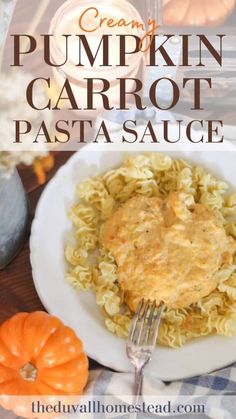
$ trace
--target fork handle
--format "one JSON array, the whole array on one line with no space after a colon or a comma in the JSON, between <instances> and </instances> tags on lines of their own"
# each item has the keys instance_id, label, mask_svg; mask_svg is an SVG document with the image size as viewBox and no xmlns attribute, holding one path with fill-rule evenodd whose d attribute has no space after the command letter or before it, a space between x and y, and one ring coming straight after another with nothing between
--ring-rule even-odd
<instances>
[{"instance_id":1,"label":"fork handle","mask_svg":"<svg viewBox=\"0 0 236 419\"><path fill-rule=\"evenodd\" d=\"M143 375L143 368L141 368L135 367L135 374L134 391L134 395L133 404L134 406L138 404L139 402L140 397L142 393ZM134 412L129 415L129 419L137 419L137 412Z\"/></svg>"},{"instance_id":2,"label":"fork handle","mask_svg":"<svg viewBox=\"0 0 236 419\"><path fill-rule=\"evenodd\" d=\"M137 368L136 366L135 371L135 377L134 390L135 402L138 403L139 398L142 393L143 375L143 368Z\"/></svg>"}]
</instances>

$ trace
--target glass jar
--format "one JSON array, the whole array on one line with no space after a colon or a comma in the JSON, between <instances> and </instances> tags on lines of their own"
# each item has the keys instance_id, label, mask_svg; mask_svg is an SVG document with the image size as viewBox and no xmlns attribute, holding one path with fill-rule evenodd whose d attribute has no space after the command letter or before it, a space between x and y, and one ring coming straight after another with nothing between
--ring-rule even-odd
<instances>
[{"instance_id":1,"label":"glass jar","mask_svg":"<svg viewBox=\"0 0 236 419\"><path fill-rule=\"evenodd\" d=\"M16 255L21 249L29 233L29 211L27 197L20 178L16 169L13 174L9 178L5 178L0 174L0 269L3 269Z\"/></svg>"},{"instance_id":2,"label":"glass jar","mask_svg":"<svg viewBox=\"0 0 236 419\"><path fill-rule=\"evenodd\" d=\"M79 18L84 11L90 7L96 7L99 12L99 16L96 22L102 17L112 18L116 21L123 18L126 22L134 20L141 23L145 29L145 25L139 13L133 5L125 0L91 0L69 0L62 5L57 11L52 20L49 33L53 35L51 42L51 60L58 64L63 62L65 58L65 43L61 36L63 34L75 35L69 41L69 57L66 63L60 67L53 67L55 79L59 86L63 86L66 78L69 79L72 90L79 102L78 105L87 112L87 81L83 79L92 78L102 78L108 80L110 84L109 91L105 92L109 99L111 106L115 106L120 95L120 89L119 78L143 78L145 55L142 51L127 56L127 66L116 66L117 59L119 52L118 35L126 34L135 35L141 37L145 34L140 28L133 28L125 26L109 28L105 25L93 32L83 32L78 23ZM111 66L99 66L99 54L98 60L92 67L86 58L86 53L82 60L83 66L78 66L79 59L78 44L79 41L76 35L86 35L89 45L95 54L101 40L101 36L107 34L111 35L109 42L109 54L111 61ZM102 101L99 95L94 95L94 105L98 110L102 110ZM94 82L94 89L101 89L101 82ZM131 44L127 46L131 49L134 45L134 39L130 37ZM91 22L88 15L88 25ZM133 86L129 84L129 90Z\"/></svg>"},{"instance_id":3,"label":"glass jar","mask_svg":"<svg viewBox=\"0 0 236 419\"><path fill-rule=\"evenodd\" d=\"M163 24L163 0L154 0L156 1L150 0L145 0L146 5L147 9L148 17L149 18L155 19L158 24L161 25Z\"/></svg>"}]
</instances>

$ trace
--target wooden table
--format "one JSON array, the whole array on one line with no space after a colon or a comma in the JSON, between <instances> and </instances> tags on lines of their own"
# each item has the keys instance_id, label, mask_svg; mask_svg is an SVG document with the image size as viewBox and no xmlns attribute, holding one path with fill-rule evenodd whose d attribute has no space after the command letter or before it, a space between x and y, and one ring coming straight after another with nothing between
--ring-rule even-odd
<instances>
[{"instance_id":1,"label":"wooden table","mask_svg":"<svg viewBox=\"0 0 236 419\"><path fill-rule=\"evenodd\" d=\"M15 258L4 270L0 271L0 324L15 313L24 311L29 312L40 310L46 311L41 302L36 292L33 281L30 260L29 239L27 241L22 249ZM19 173L28 195L31 217L33 219L36 207L39 199L47 183L42 186L39 186L31 168L20 168ZM73 153L64 151L55 153L55 165L48 176L48 181L53 177L61 165L65 163L71 155ZM90 359L90 369L94 369L101 366L94 361Z\"/></svg>"},{"instance_id":2,"label":"wooden table","mask_svg":"<svg viewBox=\"0 0 236 419\"><path fill-rule=\"evenodd\" d=\"M12 315L20 311L25 311L29 312L37 310L45 310L37 295L33 282L29 256L29 242L27 241L19 254L4 270L0 271L0 323L2 322ZM19 170L23 183L28 194L30 208L31 218L33 218L37 203L43 190L46 185L39 187L36 179L31 169L29 168L21 168ZM60 166L69 158L70 154L66 152L63 152L56 156L56 161L55 168L50 173L50 177L52 177Z\"/></svg>"},{"instance_id":3,"label":"wooden table","mask_svg":"<svg viewBox=\"0 0 236 419\"><path fill-rule=\"evenodd\" d=\"M29 256L29 243L27 241L19 254L4 270L0 271L0 323L1 323L12 315L18 312L23 311L31 312L37 310L45 310L37 295L33 282ZM22 168L19 172L21 176L24 185L27 191L29 200L31 215L33 217L38 200L45 186L46 185L39 187L31 169ZM55 167L50 174L51 177L56 171L63 161L67 160L69 156L68 153L64 155L58 156ZM7 412L0 407L0 418L9 419L15 419L15 415L11 412Z\"/></svg>"}]
</instances>

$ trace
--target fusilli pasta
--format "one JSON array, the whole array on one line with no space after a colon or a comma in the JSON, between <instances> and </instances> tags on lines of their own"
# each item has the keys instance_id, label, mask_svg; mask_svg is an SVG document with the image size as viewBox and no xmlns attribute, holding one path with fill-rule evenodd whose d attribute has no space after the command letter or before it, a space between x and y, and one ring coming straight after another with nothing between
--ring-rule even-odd
<instances>
[{"instance_id":1,"label":"fusilli pasta","mask_svg":"<svg viewBox=\"0 0 236 419\"><path fill-rule=\"evenodd\" d=\"M66 259L69 263L70 268L66 279L79 290L87 290L92 288L96 294L96 302L103 312L107 329L120 337L127 337L133 314L125 304L123 295L117 279L117 268L113 255L99 245L99 234L102 223L109 218L119 205L135 195L140 194L150 196L166 196L172 191L181 190L191 194L194 200L203 204L216 213L223 220L227 234L236 238L236 193L225 195L228 188L226 183L219 180L200 166L194 166L182 160L173 160L168 156L157 153L146 153L148 154L126 157L122 166L118 168L86 180L79 184L77 189L79 201L70 211L69 215L73 225L76 242L75 247L67 246L65 252ZM160 327L158 340L160 344L167 345L175 348L181 346L191 339L214 333L227 336L236 335L236 257L234 265L222 267L217 273L219 285L213 293L201 299L198 303L183 309L175 309L165 308Z\"/></svg>"}]
</instances>

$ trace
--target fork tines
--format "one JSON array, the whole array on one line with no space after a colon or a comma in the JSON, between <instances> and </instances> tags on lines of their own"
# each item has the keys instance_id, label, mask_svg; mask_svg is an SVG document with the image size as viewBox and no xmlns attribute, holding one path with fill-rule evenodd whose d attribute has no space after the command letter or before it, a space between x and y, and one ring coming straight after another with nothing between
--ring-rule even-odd
<instances>
[{"instance_id":1,"label":"fork tines","mask_svg":"<svg viewBox=\"0 0 236 419\"><path fill-rule=\"evenodd\" d=\"M163 302L158 306L156 305L156 301L146 301L142 299L139 304L132 323L129 335L129 341L136 345L141 346L155 346L157 338L159 325L163 306Z\"/></svg>"}]
</instances>

